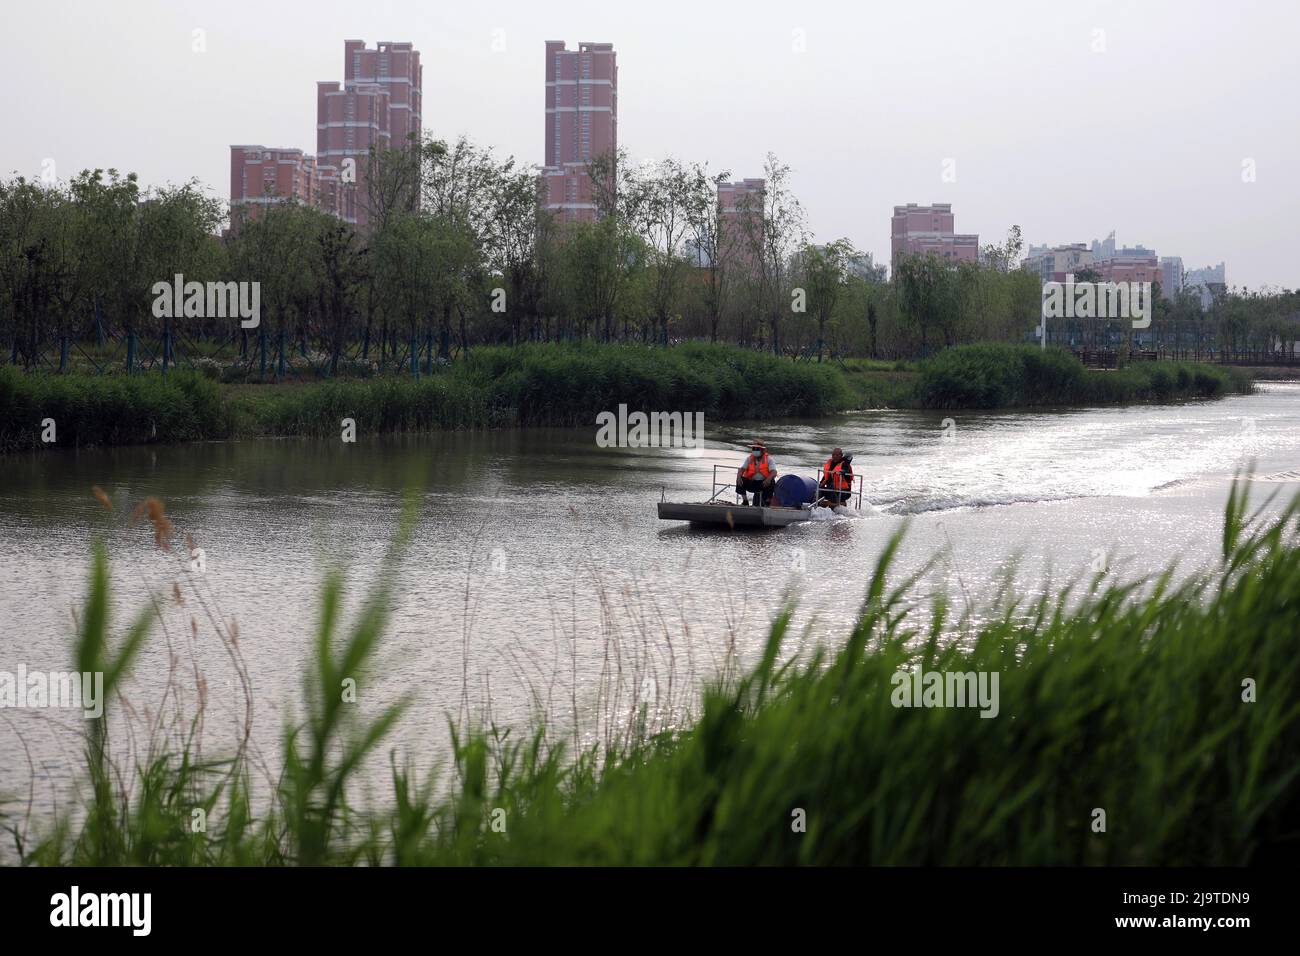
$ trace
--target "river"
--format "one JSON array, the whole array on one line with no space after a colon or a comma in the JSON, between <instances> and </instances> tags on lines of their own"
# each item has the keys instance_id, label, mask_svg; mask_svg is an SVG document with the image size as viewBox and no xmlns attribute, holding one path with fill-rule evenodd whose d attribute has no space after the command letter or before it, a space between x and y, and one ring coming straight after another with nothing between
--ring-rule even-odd
<instances>
[{"instance_id":1,"label":"river","mask_svg":"<svg viewBox=\"0 0 1300 956\"><path fill-rule=\"evenodd\" d=\"M1234 472L1255 461L1254 499L1300 491L1300 382L1272 382L1252 395L1177 405L975 413L865 412L808 422L706 423L707 441L698 449L597 448L593 428L321 440L272 440L59 452L0 458L0 671L69 669L76 611L84 600L92 539L104 533L112 560L116 630L154 594L164 617L126 687L136 747L150 725L181 727L204 691L203 749L211 755L228 749L249 716L240 682L217 630L237 621L238 647L251 681L255 764L273 775L275 744L285 718L302 715L302 678L311 650L323 575L332 567L346 573L346 609L355 613L394 532L405 487L417 488L420 517L394 580L393 612L374 669L358 679L357 707L373 715L405 694L410 707L391 743L422 767L445 757L446 717L469 714L514 727L539 714L586 742L617 732L636 699L659 722L682 720L699 685L733 660L752 660L785 597L798 600L789 651L847 634L880 549L906 523L898 576L939 556L916 584L919 603L944 590L957 610L983 608L1009 575L1013 595L1024 600L1086 579L1100 566L1121 578L1152 574L1175 562L1190 571L1216 559L1224 503ZM834 444L852 453L869 502L859 515L758 532L697 530L656 520L655 501L707 498L712 464L738 465L750 435L764 439L779 469L812 474ZM81 759L76 711L0 710L0 792L24 802L64 793ZM170 519L203 550L203 570L188 570L182 552L162 553L147 525L127 528L126 515L148 495L164 500ZM95 484L109 493L119 513L111 518L90 493ZM370 779L382 791L386 759Z\"/></svg>"}]
</instances>

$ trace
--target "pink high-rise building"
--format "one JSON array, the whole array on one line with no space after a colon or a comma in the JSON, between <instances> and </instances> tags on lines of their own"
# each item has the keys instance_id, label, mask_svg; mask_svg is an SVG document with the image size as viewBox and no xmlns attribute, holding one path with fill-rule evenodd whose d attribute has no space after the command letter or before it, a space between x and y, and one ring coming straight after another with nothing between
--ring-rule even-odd
<instances>
[{"instance_id":1,"label":"pink high-rise building","mask_svg":"<svg viewBox=\"0 0 1300 956\"><path fill-rule=\"evenodd\" d=\"M299 149L269 148L259 145L236 145L231 147L231 205L232 227L237 229L240 222L261 218L267 204L291 201L312 205L320 204L319 185L315 158Z\"/></svg>"},{"instance_id":2,"label":"pink high-rise building","mask_svg":"<svg viewBox=\"0 0 1300 956\"><path fill-rule=\"evenodd\" d=\"M727 217L738 219L743 212L761 215L765 191L765 179L759 178L729 183L719 183L717 189L718 198L722 214Z\"/></svg>"},{"instance_id":3,"label":"pink high-rise building","mask_svg":"<svg viewBox=\"0 0 1300 956\"><path fill-rule=\"evenodd\" d=\"M422 70L420 56L411 43L380 42L375 49L367 49L364 40L346 40L344 83L322 81L317 84L317 158L322 178L336 196L335 214L364 230L368 222L366 168L370 149L385 150L418 143L422 126Z\"/></svg>"},{"instance_id":4,"label":"pink high-rise building","mask_svg":"<svg viewBox=\"0 0 1300 956\"><path fill-rule=\"evenodd\" d=\"M420 56L411 43L380 42L375 49L367 49L364 40L346 40L344 81L317 83L317 155L313 157L295 149L270 149L260 146L231 146L231 207L232 229L240 222L258 216L266 203L293 200L316 206L364 230L368 223L366 169L370 148L385 149L418 144L422 128L422 70ZM418 202L418 183L412 183L412 202Z\"/></svg>"},{"instance_id":5,"label":"pink high-rise building","mask_svg":"<svg viewBox=\"0 0 1300 956\"><path fill-rule=\"evenodd\" d=\"M739 264L756 265L760 252L754 248L755 241L761 243L765 195L765 179L757 178L728 183L719 183L717 190L720 218L722 222L719 257Z\"/></svg>"},{"instance_id":6,"label":"pink high-rise building","mask_svg":"<svg viewBox=\"0 0 1300 956\"><path fill-rule=\"evenodd\" d=\"M955 234L955 220L950 204L919 205L910 203L904 206L895 206L891 224L891 270L896 271L903 257L914 254L933 254L947 261L977 261L979 249L978 234Z\"/></svg>"},{"instance_id":7,"label":"pink high-rise building","mask_svg":"<svg viewBox=\"0 0 1300 956\"><path fill-rule=\"evenodd\" d=\"M617 68L615 52L611 43L579 43L577 51L567 51L565 41L547 41L545 71L545 154L542 172L546 208L554 212L561 221L594 221L597 213L597 202L587 170L588 162L603 155L615 156L617 149Z\"/></svg>"}]
</instances>

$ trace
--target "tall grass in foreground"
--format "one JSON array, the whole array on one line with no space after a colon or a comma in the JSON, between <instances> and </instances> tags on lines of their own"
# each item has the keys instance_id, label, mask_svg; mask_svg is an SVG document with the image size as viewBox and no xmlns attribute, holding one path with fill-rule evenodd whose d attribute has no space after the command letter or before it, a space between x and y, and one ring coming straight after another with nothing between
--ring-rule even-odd
<instances>
[{"instance_id":1,"label":"tall grass in foreground","mask_svg":"<svg viewBox=\"0 0 1300 956\"><path fill-rule=\"evenodd\" d=\"M337 702L340 677L362 670L381 639L388 596L382 579L346 640L338 637L338 581L325 585L306 722L285 727L287 766L274 809L254 819L241 760L198 767L184 751L135 769L145 782L128 798L96 784L85 824L58 818L22 856L26 863L243 864L1241 864L1293 857L1300 831L1300 497L1270 519L1248 515L1244 486L1234 485L1225 513L1220 563L1175 585L1172 570L1149 582L1113 583L1100 574L1077 589L1025 604L1008 595L988 614L955 622L942 601L923 619L908 604L913 579L887 583L902 534L889 541L868 584L859 621L842 645L796 661L782 655L791 615L775 620L760 661L741 677L705 689L694 723L675 732L642 733L625 744L573 753L543 725L518 736L494 727L453 733L454 783L449 796L393 759L391 807L360 812L347 804L348 781L396 720L400 701L369 724L353 722ZM1000 675L1000 713L988 720L973 708L903 708L891 703L894 674L918 666L927 671L991 672ZM116 676L139 644L139 623L116 658L107 654L104 560L97 552L79 652L81 662L105 661ZM208 810L208 833L190 833L191 807ZM89 776L102 780L99 751L91 748Z\"/></svg>"}]
</instances>

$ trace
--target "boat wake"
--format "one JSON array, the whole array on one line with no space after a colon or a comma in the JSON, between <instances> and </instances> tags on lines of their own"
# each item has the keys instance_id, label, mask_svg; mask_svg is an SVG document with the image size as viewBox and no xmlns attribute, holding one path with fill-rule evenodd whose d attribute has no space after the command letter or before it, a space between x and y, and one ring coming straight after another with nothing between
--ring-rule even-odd
<instances>
[{"instance_id":1,"label":"boat wake","mask_svg":"<svg viewBox=\"0 0 1300 956\"><path fill-rule=\"evenodd\" d=\"M1093 496L1076 494L1042 495L1008 495L935 497L922 500L907 500L884 503L871 503L871 507L881 514L902 516L927 514L965 509L978 509L1027 504L1040 504Z\"/></svg>"},{"instance_id":2,"label":"boat wake","mask_svg":"<svg viewBox=\"0 0 1300 956\"><path fill-rule=\"evenodd\" d=\"M1152 493L1168 490L1172 488L1192 483L1198 479L1195 477L1184 477L1171 480L1157 485L1151 489Z\"/></svg>"},{"instance_id":3,"label":"boat wake","mask_svg":"<svg viewBox=\"0 0 1300 956\"><path fill-rule=\"evenodd\" d=\"M1287 482L1300 481L1300 468L1286 471L1278 472L1267 475L1261 475L1251 476L1251 480L1262 482Z\"/></svg>"},{"instance_id":4,"label":"boat wake","mask_svg":"<svg viewBox=\"0 0 1300 956\"><path fill-rule=\"evenodd\" d=\"M813 507L809 509L810 520L816 522L831 522L843 519L856 519L864 517L861 513L853 509L841 505L833 508L821 507Z\"/></svg>"}]
</instances>

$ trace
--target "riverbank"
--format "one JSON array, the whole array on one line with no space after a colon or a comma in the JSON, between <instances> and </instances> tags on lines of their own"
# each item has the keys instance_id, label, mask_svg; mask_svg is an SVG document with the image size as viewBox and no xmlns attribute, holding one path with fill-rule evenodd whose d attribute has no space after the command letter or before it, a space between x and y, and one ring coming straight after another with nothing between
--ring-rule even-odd
<instances>
[{"instance_id":1,"label":"riverbank","mask_svg":"<svg viewBox=\"0 0 1300 956\"><path fill-rule=\"evenodd\" d=\"M1252 376L1241 368L1181 362L1138 362L1115 370L1087 369L1073 355L1059 348L1044 349L1031 345L979 344L948 349L922 364L911 399L915 407L942 409L987 409L1060 405L1083 406L1204 399L1251 392Z\"/></svg>"},{"instance_id":2,"label":"riverbank","mask_svg":"<svg viewBox=\"0 0 1300 956\"><path fill-rule=\"evenodd\" d=\"M710 685L683 726L658 727L650 703L634 683L617 705L629 729L612 741L576 748L554 723L517 734L462 727L446 757L454 775L446 795L395 756L387 805L353 806L343 799L367 756L381 757L403 707L398 699L361 714L340 701L340 681L372 668L385 642L393 571L410 536L411 510L367 603L350 627L338 621L342 583L333 576L323 591L303 726L283 731L287 764L270 812L257 810L249 788L251 756L201 760L158 741L140 765L116 763L106 737L107 716L88 722L83 805L21 823L21 863L32 865L1084 865L1237 866L1285 861L1300 795L1294 757L1300 750L1300 715L1289 692L1300 680L1292 633L1300 580L1297 501L1268 524L1251 524L1241 486L1235 488L1225 510L1221 559L1181 583L1123 582L1098 572L1069 607L1054 589L1029 605L999 602L962 619L917 620L908 586L896 580L901 536L886 546L867 585L857 623L838 646L783 663L799 636L786 612L774 620L760 661L739 676ZM119 651L110 649L106 609L114 602L103 548L97 549L75 660L77 671L107 673L102 699L117 709L116 682L139 658L154 611L150 603ZM189 824L194 806L206 808L207 829L197 834ZM176 600L197 586L194 576L178 571ZM161 505L147 510L160 536L169 529Z\"/></svg>"},{"instance_id":3,"label":"riverbank","mask_svg":"<svg viewBox=\"0 0 1300 956\"><path fill-rule=\"evenodd\" d=\"M1213 398L1251 390L1251 377L1241 369L1185 363L1140 363L1118 371L1088 370L1064 350L998 344L959 346L920 363L852 359L825 363L799 362L732 346L688 343L670 349L589 343L477 348L465 359L420 379L392 376L299 383L222 384L191 370L135 376L31 375L0 367L0 451L268 437L339 435L349 419L358 435L444 430L593 425L598 414L625 405L632 410L704 414L706 422L749 419L812 418L863 408L981 409L1049 405L1084 405Z\"/></svg>"}]
</instances>

